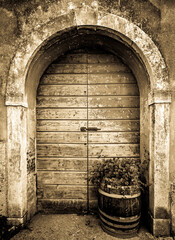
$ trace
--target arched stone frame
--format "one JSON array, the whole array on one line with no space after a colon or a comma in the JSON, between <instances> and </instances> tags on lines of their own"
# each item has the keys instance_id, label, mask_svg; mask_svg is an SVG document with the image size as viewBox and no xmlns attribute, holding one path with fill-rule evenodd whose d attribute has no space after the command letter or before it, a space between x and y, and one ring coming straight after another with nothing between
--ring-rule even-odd
<instances>
[{"instance_id":1,"label":"arched stone frame","mask_svg":"<svg viewBox=\"0 0 175 240\"><path fill-rule=\"evenodd\" d=\"M111 14L103 14L95 9L95 16L93 21L81 17L81 11L90 11L92 15L92 9L87 9L85 6L80 9L71 11L48 22L37 28L29 35L21 37L21 41L19 47L11 64L7 86L6 98L8 141L7 147L8 163L8 213L9 221L19 224L25 221L25 217L28 210L27 203L27 157L28 133L27 129L29 118L34 117L36 93L37 85L42 74L48 65L56 58L65 51L72 48L73 43L67 40L77 35L89 34L100 35L104 38L108 38L112 39L113 52L119 51L120 47L115 49L115 41L124 46L124 54L120 53L120 57L129 65L138 81L141 98L141 128L141 158L144 158L144 148L149 152L150 160L149 180L151 184L149 191L149 208L152 225L152 230L154 235L169 234L170 228L169 184L169 118L170 98L168 77L166 67L163 59L158 49L149 36L138 27L124 18ZM130 53L130 58L126 58L126 53ZM103 42L103 47L109 48ZM55 46L59 50L55 53ZM108 50L112 51L112 48Z\"/></svg>"}]
</instances>

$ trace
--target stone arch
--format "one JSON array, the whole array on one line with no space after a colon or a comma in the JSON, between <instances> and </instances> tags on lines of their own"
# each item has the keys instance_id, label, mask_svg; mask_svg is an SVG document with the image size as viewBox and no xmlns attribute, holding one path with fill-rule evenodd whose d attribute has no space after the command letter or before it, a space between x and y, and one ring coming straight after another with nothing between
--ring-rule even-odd
<instances>
[{"instance_id":1,"label":"stone arch","mask_svg":"<svg viewBox=\"0 0 175 240\"><path fill-rule=\"evenodd\" d=\"M67 29L77 27L77 30L85 25L88 29L88 24L83 24L78 25L79 19L71 12L52 20L52 22L46 23L39 28L34 30L29 36L22 36L19 44L18 49L12 62L10 69L6 95L6 102L7 106L11 102L16 102L20 103L25 101L24 92L25 94L25 88L26 76L28 72L28 67L34 59L35 54L42 50L42 46L47 45L51 39L57 38L61 31L65 31ZM95 19L93 25L89 25L95 30L99 28L104 28L108 29L109 35L116 38L131 47L143 62L147 70L149 77L151 86L152 96L155 93L152 92L169 91L169 85L167 72L165 63L161 54L157 47L148 35L138 27L134 24L123 18L112 14L108 14L104 16ZM61 23L58 24L60 18L63 19ZM14 83L14 79L18 79L18 81ZM14 96L14 92L16 93Z\"/></svg>"},{"instance_id":2,"label":"stone arch","mask_svg":"<svg viewBox=\"0 0 175 240\"><path fill-rule=\"evenodd\" d=\"M141 157L144 158L144 148L150 154L150 166L149 177L151 184L149 192L150 198L149 210L152 223L152 230L155 235L160 234L160 229L164 226L169 235L169 139L169 110L170 98L168 77L165 63L160 52L149 36L138 27L124 18L111 14L106 14L98 11L96 7L91 8L84 5L78 9L68 10L66 14L54 18L50 21L46 22L32 29L30 36L24 31L22 36L16 53L11 64L7 86L6 96L8 135L8 177L9 181L8 198L8 214L9 220L18 223L24 222L28 210L27 199L27 152L29 141L32 137L28 136L30 131L27 127L29 119L35 126L35 101L36 91L40 77L49 64L60 55L79 44L88 44L82 36L87 36L89 41L95 36L98 44L108 50L118 54L130 67L137 78L142 97L141 102L142 107L141 122ZM15 164L17 166L18 172L13 171ZM14 195L13 189L17 189ZM110 41L110 46L106 43Z\"/></svg>"}]
</instances>

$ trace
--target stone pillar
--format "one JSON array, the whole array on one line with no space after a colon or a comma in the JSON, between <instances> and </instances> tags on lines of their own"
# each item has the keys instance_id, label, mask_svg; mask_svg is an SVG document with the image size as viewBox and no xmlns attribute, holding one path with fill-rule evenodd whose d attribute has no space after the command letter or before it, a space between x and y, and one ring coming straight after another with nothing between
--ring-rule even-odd
<instances>
[{"instance_id":1,"label":"stone pillar","mask_svg":"<svg viewBox=\"0 0 175 240\"><path fill-rule=\"evenodd\" d=\"M8 173L8 182L7 209L8 221L14 225L23 224L26 218L27 208L27 175L26 152L26 141L27 137L26 126L26 108L23 106L14 106L10 105L12 106L7 106L7 137L8 141L7 145Z\"/></svg>"},{"instance_id":2,"label":"stone pillar","mask_svg":"<svg viewBox=\"0 0 175 240\"><path fill-rule=\"evenodd\" d=\"M170 103L158 101L150 104L150 161L149 180L150 184L149 197L149 204L150 216L152 232L154 236L170 236L170 210L169 187L169 165L170 131Z\"/></svg>"}]
</instances>

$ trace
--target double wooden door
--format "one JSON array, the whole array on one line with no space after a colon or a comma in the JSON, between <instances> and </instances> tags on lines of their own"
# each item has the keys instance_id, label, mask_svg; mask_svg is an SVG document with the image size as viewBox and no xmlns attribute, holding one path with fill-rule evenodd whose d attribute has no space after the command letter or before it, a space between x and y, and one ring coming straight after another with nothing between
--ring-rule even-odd
<instances>
[{"instance_id":1,"label":"double wooden door","mask_svg":"<svg viewBox=\"0 0 175 240\"><path fill-rule=\"evenodd\" d=\"M97 202L97 198L94 187L89 183L88 178L95 162L113 157L126 158L139 158L139 93L137 83L131 71L119 58L112 54L100 51L78 50L67 54L54 62L50 65L42 77L38 88L37 103L37 182L38 208L47 212L67 212L86 211L95 207Z\"/></svg>"}]
</instances>

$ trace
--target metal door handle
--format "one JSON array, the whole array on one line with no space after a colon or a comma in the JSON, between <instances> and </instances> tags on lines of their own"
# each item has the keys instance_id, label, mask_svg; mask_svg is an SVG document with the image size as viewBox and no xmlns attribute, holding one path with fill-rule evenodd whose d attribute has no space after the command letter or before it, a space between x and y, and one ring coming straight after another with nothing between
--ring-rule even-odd
<instances>
[{"instance_id":1,"label":"metal door handle","mask_svg":"<svg viewBox=\"0 0 175 240\"><path fill-rule=\"evenodd\" d=\"M95 127L91 127L85 128L87 127L82 127L79 129L83 132L90 131L97 131L102 129Z\"/></svg>"}]
</instances>

